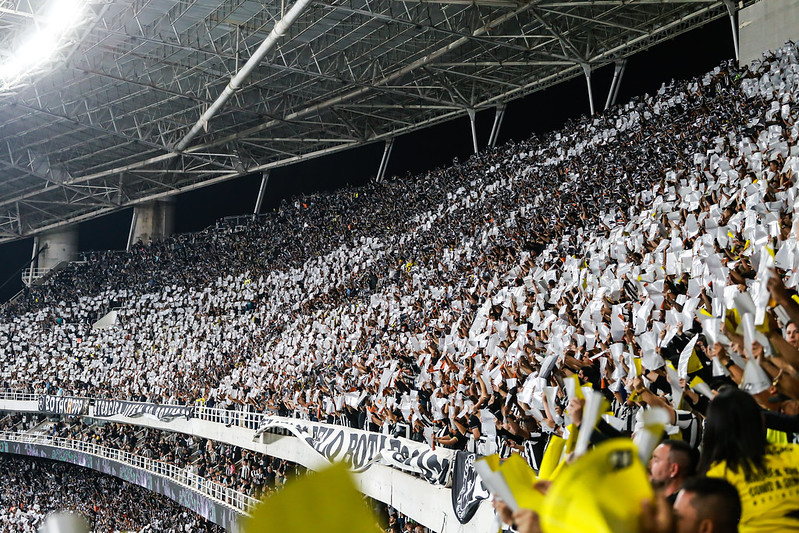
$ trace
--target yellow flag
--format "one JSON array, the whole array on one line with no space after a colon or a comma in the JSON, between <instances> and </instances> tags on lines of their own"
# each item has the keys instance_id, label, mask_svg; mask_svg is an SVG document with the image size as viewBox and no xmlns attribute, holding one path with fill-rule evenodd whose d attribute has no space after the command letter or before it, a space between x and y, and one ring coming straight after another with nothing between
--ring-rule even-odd
<instances>
[{"instance_id":1,"label":"yellow flag","mask_svg":"<svg viewBox=\"0 0 799 533\"><path fill-rule=\"evenodd\" d=\"M358 491L346 467L341 463L327 469L290 482L282 489L256 506L252 511L251 519L245 521L244 533L317 533L321 531L328 533L380 533L376 520L365 505L362 496Z\"/></svg>"},{"instance_id":2,"label":"yellow flag","mask_svg":"<svg viewBox=\"0 0 799 533\"><path fill-rule=\"evenodd\" d=\"M544 499L544 495L533 487L537 480L535 473L521 456L517 454L513 454L500 465L499 455L494 455L479 459L490 468L493 473L499 473L510 491L516 504L520 507L538 511ZM497 491L498 495L502 496L502 492ZM484 484L487 480L483 476Z\"/></svg>"},{"instance_id":3,"label":"yellow flag","mask_svg":"<svg viewBox=\"0 0 799 533\"><path fill-rule=\"evenodd\" d=\"M528 509L539 510L545 496L533 487L536 481L535 473L521 456L517 454L512 454L502 465L500 469L519 506Z\"/></svg>"},{"instance_id":4,"label":"yellow flag","mask_svg":"<svg viewBox=\"0 0 799 533\"><path fill-rule=\"evenodd\" d=\"M688 366L687 367L687 371L689 374L700 370L704 367L697 355L695 349L691 354L689 358Z\"/></svg>"},{"instance_id":5,"label":"yellow flag","mask_svg":"<svg viewBox=\"0 0 799 533\"><path fill-rule=\"evenodd\" d=\"M566 443L566 440L556 435L551 435L543 456L538 477L543 480L552 480L557 467L561 460Z\"/></svg>"},{"instance_id":6,"label":"yellow flag","mask_svg":"<svg viewBox=\"0 0 799 533\"><path fill-rule=\"evenodd\" d=\"M601 443L571 464L566 466L552 484L544 500L540 515L542 530L548 533L584 532L601 533L637 533L641 509L640 502L653 497L653 492L647 477L646 470L638 458L637 449L630 439L613 439ZM609 487L613 490L603 490Z\"/></svg>"}]
</instances>

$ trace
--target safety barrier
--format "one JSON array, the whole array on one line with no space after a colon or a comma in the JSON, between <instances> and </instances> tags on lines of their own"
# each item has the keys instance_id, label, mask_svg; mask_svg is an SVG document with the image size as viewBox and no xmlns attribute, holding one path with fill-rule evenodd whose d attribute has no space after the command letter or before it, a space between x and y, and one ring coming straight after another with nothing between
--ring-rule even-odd
<instances>
[{"instance_id":1,"label":"safety barrier","mask_svg":"<svg viewBox=\"0 0 799 533\"><path fill-rule=\"evenodd\" d=\"M37 401L41 395L37 393L25 393L10 391L11 390L0 389L0 400L21 401Z\"/></svg>"},{"instance_id":2,"label":"safety barrier","mask_svg":"<svg viewBox=\"0 0 799 533\"><path fill-rule=\"evenodd\" d=\"M129 452L75 439L36 434L2 431L0 435L0 441L17 442L26 444L41 445L77 451L103 458L108 459L150 472L155 475L167 478L180 485L205 496L217 502L232 508L241 514L246 514L259 500L250 496L202 477L176 465L134 454Z\"/></svg>"}]
</instances>

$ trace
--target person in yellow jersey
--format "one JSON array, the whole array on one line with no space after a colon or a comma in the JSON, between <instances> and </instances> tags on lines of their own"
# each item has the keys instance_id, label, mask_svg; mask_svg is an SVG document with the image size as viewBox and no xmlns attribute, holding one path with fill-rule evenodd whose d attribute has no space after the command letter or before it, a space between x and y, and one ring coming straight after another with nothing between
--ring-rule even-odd
<instances>
[{"instance_id":1,"label":"person in yellow jersey","mask_svg":"<svg viewBox=\"0 0 799 533\"><path fill-rule=\"evenodd\" d=\"M768 444L761 410L750 395L738 389L730 387L722 389L709 405L703 439L703 449L698 469L709 477L724 478L737 488L741 500L742 512L739 530L743 533L778 533L790 531L799 531L799 444Z\"/></svg>"}]
</instances>

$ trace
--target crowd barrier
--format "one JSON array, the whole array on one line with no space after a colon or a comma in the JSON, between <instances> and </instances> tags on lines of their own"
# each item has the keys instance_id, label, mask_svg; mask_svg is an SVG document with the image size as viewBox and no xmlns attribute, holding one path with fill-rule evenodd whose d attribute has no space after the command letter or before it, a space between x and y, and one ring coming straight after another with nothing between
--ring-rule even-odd
<instances>
[{"instance_id":1,"label":"crowd barrier","mask_svg":"<svg viewBox=\"0 0 799 533\"><path fill-rule=\"evenodd\" d=\"M21 401L38 401L40 394L32 393L26 393L16 392L8 390L4 390L0 389L0 400Z\"/></svg>"},{"instance_id":2,"label":"crowd barrier","mask_svg":"<svg viewBox=\"0 0 799 533\"><path fill-rule=\"evenodd\" d=\"M16 442L24 444L48 446L68 450L72 450L111 460L150 472L155 475L168 478L178 484L212 499L218 503L228 506L241 514L246 514L259 500L250 496L197 475L173 464L138 455L125 451L79 440L40 434L0 431L0 442ZM0 452L5 451L7 447L0 446Z\"/></svg>"}]
</instances>

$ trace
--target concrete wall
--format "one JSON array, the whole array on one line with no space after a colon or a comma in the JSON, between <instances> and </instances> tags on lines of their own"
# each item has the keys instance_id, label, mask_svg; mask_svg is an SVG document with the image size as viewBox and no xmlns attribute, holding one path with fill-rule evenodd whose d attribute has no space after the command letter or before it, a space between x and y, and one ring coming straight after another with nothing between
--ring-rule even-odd
<instances>
[{"instance_id":1,"label":"concrete wall","mask_svg":"<svg viewBox=\"0 0 799 533\"><path fill-rule=\"evenodd\" d=\"M51 269L63 261L73 261L77 259L78 245L78 230L77 226L72 226L67 228L45 233L39 236L39 248L44 250L38 257L37 267L41 269Z\"/></svg>"},{"instance_id":2,"label":"concrete wall","mask_svg":"<svg viewBox=\"0 0 799 533\"><path fill-rule=\"evenodd\" d=\"M431 484L422 479L381 464L374 464L366 470L354 476L361 491L368 496L390 505L414 520L437 532L444 533L483 533L491 531L494 519L493 509L489 501L483 501L473 518L466 524L459 524L452 507L451 489ZM144 417L125 417L120 415L97 419L195 435L278 457L300 464L312 470L318 470L329 466L329 462L318 453L295 437L265 433L256 438L254 430L196 419L176 418L168 422ZM0 400L0 410L22 412L38 412L38 401Z\"/></svg>"},{"instance_id":3,"label":"concrete wall","mask_svg":"<svg viewBox=\"0 0 799 533\"><path fill-rule=\"evenodd\" d=\"M738 15L740 50L740 63L743 65L761 57L762 52L780 47L788 40L796 42L799 37L799 0L760 0L760 1L740 11Z\"/></svg>"},{"instance_id":4,"label":"concrete wall","mask_svg":"<svg viewBox=\"0 0 799 533\"><path fill-rule=\"evenodd\" d=\"M132 239L129 244L132 245L139 241L145 244L162 240L171 235L174 231L174 201L169 199L144 203L135 207L133 217Z\"/></svg>"}]
</instances>

